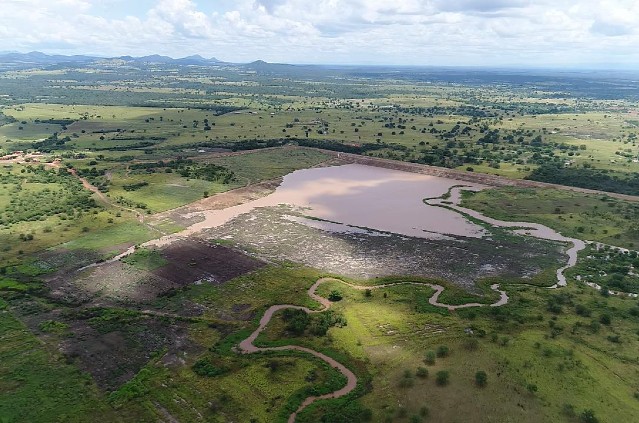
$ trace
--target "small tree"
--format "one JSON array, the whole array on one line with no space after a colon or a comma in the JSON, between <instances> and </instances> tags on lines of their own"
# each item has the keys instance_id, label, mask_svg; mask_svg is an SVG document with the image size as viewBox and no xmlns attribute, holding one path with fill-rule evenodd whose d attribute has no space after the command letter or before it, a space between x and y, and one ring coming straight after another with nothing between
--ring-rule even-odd
<instances>
[{"instance_id":1,"label":"small tree","mask_svg":"<svg viewBox=\"0 0 639 423\"><path fill-rule=\"evenodd\" d=\"M485 371L476 371L475 378L475 380L476 384L480 387L485 387L487 384L487 375Z\"/></svg>"},{"instance_id":2,"label":"small tree","mask_svg":"<svg viewBox=\"0 0 639 423\"><path fill-rule=\"evenodd\" d=\"M434 351L428 351L426 354L424 361L426 365L434 365L435 363L436 355Z\"/></svg>"}]
</instances>

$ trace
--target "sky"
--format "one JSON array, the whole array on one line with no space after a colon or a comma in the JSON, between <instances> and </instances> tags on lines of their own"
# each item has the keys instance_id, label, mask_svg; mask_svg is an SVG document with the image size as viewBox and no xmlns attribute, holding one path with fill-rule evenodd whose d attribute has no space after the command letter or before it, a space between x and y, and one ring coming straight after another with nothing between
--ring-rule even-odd
<instances>
[{"instance_id":1,"label":"sky","mask_svg":"<svg viewBox=\"0 0 639 423\"><path fill-rule=\"evenodd\" d=\"M258 60L283 63L464 66L582 67L639 69L639 0L280 0L0 0L0 50L25 52L32 51L61 54L87 54L107 56L159 54L180 57L196 54L236 63Z\"/></svg>"}]
</instances>

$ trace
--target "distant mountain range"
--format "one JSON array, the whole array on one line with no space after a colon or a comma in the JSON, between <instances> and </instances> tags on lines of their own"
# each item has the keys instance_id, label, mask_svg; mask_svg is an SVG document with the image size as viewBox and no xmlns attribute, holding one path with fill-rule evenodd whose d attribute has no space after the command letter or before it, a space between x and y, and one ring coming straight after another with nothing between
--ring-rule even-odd
<instances>
[{"instance_id":1,"label":"distant mountain range","mask_svg":"<svg viewBox=\"0 0 639 423\"><path fill-rule=\"evenodd\" d=\"M15 68L24 68L54 65L77 65L90 64L108 61L121 61L126 64L137 65L144 65L159 64L168 65L172 64L186 66L192 65L201 66L206 66L224 63L215 58L205 58L199 55L194 55L176 59L166 56L157 55L152 55L140 57L124 56L116 57L104 57L80 55L50 55L40 52L35 51L30 53L8 52L0 52L0 69Z\"/></svg>"}]
</instances>

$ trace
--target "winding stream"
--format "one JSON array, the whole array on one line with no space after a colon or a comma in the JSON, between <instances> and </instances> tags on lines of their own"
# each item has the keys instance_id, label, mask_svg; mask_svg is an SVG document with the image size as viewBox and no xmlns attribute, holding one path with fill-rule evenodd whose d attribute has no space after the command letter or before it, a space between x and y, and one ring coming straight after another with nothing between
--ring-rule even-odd
<instances>
[{"instance_id":1,"label":"winding stream","mask_svg":"<svg viewBox=\"0 0 639 423\"><path fill-rule=\"evenodd\" d=\"M338 398L346 395L354 390L357 384L357 378L354 373L342 364L332 358L312 349L295 345L290 345L275 347L258 347L253 344L260 333L264 331L276 312L286 309L298 309L310 314L323 312L331 308L332 302L316 293L319 286L326 282L339 282L357 290L378 289L401 285L409 285L428 286L436 291L429 299L429 304L453 310L462 308L487 306L486 304L470 303L459 305L449 305L438 302L439 297L445 289L442 285L418 282L397 282L370 286L354 285L338 279L330 278L320 278L307 291L308 296L320 303L323 309L318 310L312 310L305 307L286 304L275 305L268 308L260 320L258 328L239 344L240 351L247 354L259 352L293 350L305 352L321 359L344 375L348 381L344 387L336 391L319 396L313 396L306 398L297 410L289 416L288 423L295 422L297 414L314 402L320 400ZM499 290L499 285L495 284L490 288L500 294L500 300L488 306L495 307L502 306L508 302L508 297L505 291Z\"/></svg>"},{"instance_id":2,"label":"winding stream","mask_svg":"<svg viewBox=\"0 0 639 423\"><path fill-rule=\"evenodd\" d=\"M572 247L567 250L568 260L565 266L557 270L556 274L557 278L557 283L549 288L556 288L562 286L566 286L567 282L564 273L565 270L576 265L579 251L585 249L586 243L582 240L563 236L558 232L542 224L526 222L513 222L503 221L488 217L477 211L459 206L461 199L461 191L466 190L477 191L475 187L460 186L451 187L449 199L439 198L428 199L424 202L429 205L438 206L453 210L489 224L492 226L506 228L512 228L514 233L522 235L530 236L541 239L555 241L572 244Z\"/></svg>"}]
</instances>

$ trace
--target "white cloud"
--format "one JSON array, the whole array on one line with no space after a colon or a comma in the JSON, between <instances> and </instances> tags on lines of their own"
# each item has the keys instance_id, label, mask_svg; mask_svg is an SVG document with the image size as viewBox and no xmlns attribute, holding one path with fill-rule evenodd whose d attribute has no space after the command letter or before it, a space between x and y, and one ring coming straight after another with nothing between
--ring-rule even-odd
<instances>
[{"instance_id":1,"label":"white cloud","mask_svg":"<svg viewBox=\"0 0 639 423\"><path fill-rule=\"evenodd\" d=\"M54 52L94 53L107 55L160 53L178 56L197 53L233 61L248 61L258 59L283 62L412 64L535 65L605 64L612 61L639 66L639 31L639 3L634 0L402 0L266 0L223 0L212 2L185 0L142 1L127 8L129 2L120 0L2 0L0 19L0 43L4 49L29 50L41 49ZM106 9L117 10L114 14L104 15Z\"/></svg>"}]
</instances>

